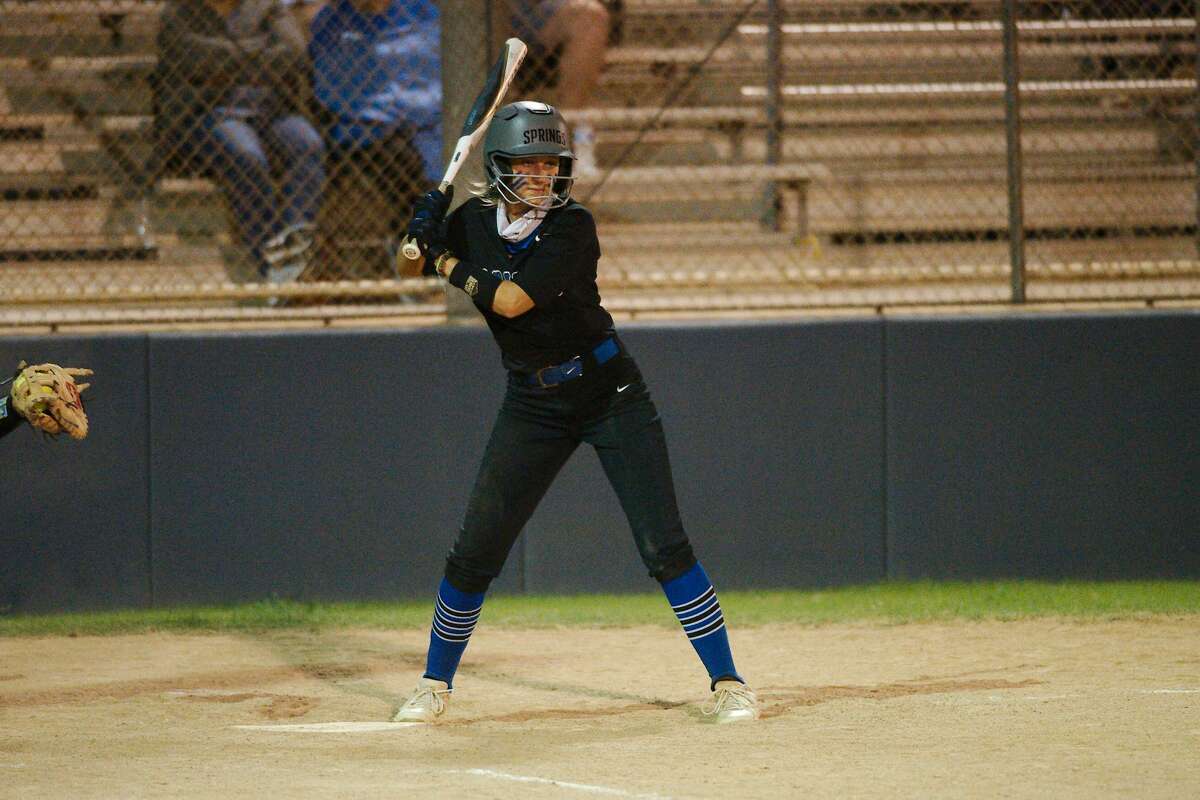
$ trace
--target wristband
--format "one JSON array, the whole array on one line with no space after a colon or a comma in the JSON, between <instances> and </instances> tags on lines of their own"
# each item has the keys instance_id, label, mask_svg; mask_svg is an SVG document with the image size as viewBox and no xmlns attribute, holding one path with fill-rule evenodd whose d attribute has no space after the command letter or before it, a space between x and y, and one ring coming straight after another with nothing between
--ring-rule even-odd
<instances>
[{"instance_id":1,"label":"wristband","mask_svg":"<svg viewBox=\"0 0 1200 800\"><path fill-rule=\"evenodd\" d=\"M453 256L447 249L436 256L433 262L434 273L440 276L442 275L442 268L446 260Z\"/></svg>"},{"instance_id":2,"label":"wristband","mask_svg":"<svg viewBox=\"0 0 1200 800\"><path fill-rule=\"evenodd\" d=\"M499 277L484 269L460 260L446 279L451 285L461 289L471 298L477 306L485 310L491 310L496 292L502 281Z\"/></svg>"}]
</instances>

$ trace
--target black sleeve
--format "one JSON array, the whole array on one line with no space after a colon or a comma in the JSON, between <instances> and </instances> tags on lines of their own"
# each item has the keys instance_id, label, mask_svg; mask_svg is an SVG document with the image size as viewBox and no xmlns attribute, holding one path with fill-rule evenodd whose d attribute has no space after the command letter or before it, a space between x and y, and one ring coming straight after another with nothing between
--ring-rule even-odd
<instances>
[{"instance_id":1,"label":"black sleeve","mask_svg":"<svg viewBox=\"0 0 1200 800\"><path fill-rule=\"evenodd\" d=\"M462 209L466 208L466 203L456 209L448 215L443 224L443 231L447 249L456 256L467 257L469 250L466 231L465 216Z\"/></svg>"},{"instance_id":2,"label":"black sleeve","mask_svg":"<svg viewBox=\"0 0 1200 800\"><path fill-rule=\"evenodd\" d=\"M0 438L14 430L19 426L22 418L11 408L11 398L6 393L0 396Z\"/></svg>"},{"instance_id":3,"label":"black sleeve","mask_svg":"<svg viewBox=\"0 0 1200 800\"><path fill-rule=\"evenodd\" d=\"M566 211L539 233L533 249L514 280L529 296L537 306L547 307L569 287L595 281L597 263L600 253L594 219L586 210L577 208Z\"/></svg>"}]
</instances>

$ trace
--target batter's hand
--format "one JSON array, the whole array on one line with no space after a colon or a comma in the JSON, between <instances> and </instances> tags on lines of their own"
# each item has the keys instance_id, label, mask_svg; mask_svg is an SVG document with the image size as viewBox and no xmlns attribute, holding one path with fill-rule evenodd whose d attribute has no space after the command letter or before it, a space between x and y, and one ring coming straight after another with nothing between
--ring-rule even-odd
<instances>
[{"instance_id":1,"label":"batter's hand","mask_svg":"<svg viewBox=\"0 0 1200 800\"><path fill-rule=\"evenodd\" d=\"M448 252L448 247L443 237L439 234L422 247L426 256L422 269L422 276L432 276L438 274L436 270L436 262L439 257Z\"/></svg>"},{"instance_id":2,"label":"batter's hand","mask_svg":"<svg viewBox=\"0 0 1200 800\"><path fill-rule=\"evenodd\" d=\"M95 374L89 369L65 367L50 363L28 366L22 360L13 381L12 398L14 410L28 421L33 427L55 436L65 431L74 439L82 440L88 435L88 420L82 401L81 394L91 383L76 384L75 378Z\"/></svg>"},{"instance_id":3,"label":"batter's hand","mask_svg":"<svg viewBox=\"0 0 1200 800\"><path fill-rule=\"evenodd\" d=\"M441 228L453 196L453 187L451 184L444 193L436 189L429 191L415 202L413 210L412 218L406 230L406 237L416 242L423 255L430 258L430 248L441 235Z\"/></svg>"},{"instance_id":4,"label":"batter's hand","mask_svg":"<svg viewBox=\"0 0 1200 800\"><path fill-rule=\"evenodd\" d=\"M424 194L413 204L413 219L426 218L435 220L439 223L444 220L452 200L454 192L454 185L449 185L444 193L436 188Z\"/></svg>"}]
</instances>

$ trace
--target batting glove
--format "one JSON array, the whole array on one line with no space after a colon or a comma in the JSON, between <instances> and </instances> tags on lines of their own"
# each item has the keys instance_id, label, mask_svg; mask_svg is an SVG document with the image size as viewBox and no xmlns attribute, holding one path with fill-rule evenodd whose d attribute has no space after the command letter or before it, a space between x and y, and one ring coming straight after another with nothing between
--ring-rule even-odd
<instances>
[{"instance_id":1,"label":"batting glove","mask_svg":"<svg viewBox=\"0 0 1200 800\"><path fill-rule=\"evenodd\" d=\"M455 187L451 184L444 193L438 189L434 189L424 194L413 205L413 220L427 219L441 222L445 217L451 203Z\"/></svg>"}]
</instances>

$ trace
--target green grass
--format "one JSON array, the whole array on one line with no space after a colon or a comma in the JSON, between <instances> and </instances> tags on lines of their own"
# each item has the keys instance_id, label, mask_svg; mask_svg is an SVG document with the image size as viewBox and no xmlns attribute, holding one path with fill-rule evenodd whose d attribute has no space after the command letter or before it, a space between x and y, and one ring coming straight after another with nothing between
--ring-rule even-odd
<instances>
[{"instance_id":1,"label":"green grass","mask_svg":"<svg viewBox=\"0 0 1200 800\"><path fill-rule=\"evenodd\" d=\"M783 622L813 625L837 623L900 624L927 621L1000 619L1007 620L1050 616L1083 619L1114 619L1158 615L1200 615L1200 582L1107 582L1103 583L1011 581L966 583L898 582L814 591L721 592L726 618L739 627ZM45 636L104 635L158 631L194 632L255 631L295 628L361 627L387 629L427 627L431 617L431 600L390 603L315 603L275 600L225 607L196 607L43 615L0 616L0 636ZM660 594L638 595L502 596L490 597L483 615L488 625L517 627L675 625Z\"/></svg>"}]
</instances>

